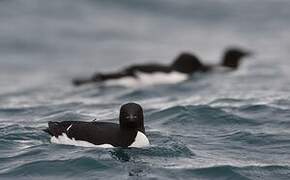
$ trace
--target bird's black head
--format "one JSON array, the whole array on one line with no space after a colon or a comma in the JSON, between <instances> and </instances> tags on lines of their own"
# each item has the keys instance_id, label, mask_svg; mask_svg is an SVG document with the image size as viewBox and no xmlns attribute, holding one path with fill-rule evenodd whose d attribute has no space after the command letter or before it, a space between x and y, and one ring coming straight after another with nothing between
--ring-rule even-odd
<instances>
[{"instance_id":1,"label":"bird's black head","mask_svg":"<svg viewBox=\"0 0 290 180\"><path fill-rule=\"evenodd\" d=\"M144 133L145 133L144 122L143 110L141 106L139 104L133 103L128 103L121 106L119 118L120 123L120 127L123 129L131 129L140 131Z\"/></svg>"},{"instance_id":2,"label":"bird's black head","mask_svg":"<svg viewBox=\"0 0 290 180\"><path fill-rule=\"evenodd\" d=\"M172 64L171 67L172 65L173 70L183 73L189 74L193 73L197 71L203 71L203 70L205 67L204 66L196 56L192 54L188 53L181 53L175 60Z\"/></svg>"},{"instance_id":3,"label":"bird's black head","mask_svg":"<svg viewBox=\"0 0 290 180\"><path fill-rule=\"evenodd\" d=\"M225 51L223 59L221 65L227 67L234 68L232 69L237 69L243 57L245 57L251 55L251 53L237 48L230 48Z\"/></svg>"}]
</instances>

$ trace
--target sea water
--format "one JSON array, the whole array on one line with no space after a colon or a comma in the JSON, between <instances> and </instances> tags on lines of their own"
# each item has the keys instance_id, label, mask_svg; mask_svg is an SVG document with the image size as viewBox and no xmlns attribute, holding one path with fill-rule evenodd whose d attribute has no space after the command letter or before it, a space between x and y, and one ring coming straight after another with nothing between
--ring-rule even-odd
<instances>
[{"instance_id":1,"label":"sea water","mask_svg":"<svg viewBox=\"0 0 290 180\"><path fill-rule=\"evenodd\" d=\"M289 78L290 38L290 1L257 0L235 1L223 0L199 0L195 1L185 0L143 0L137 1L121 0L117 1L85 0L81 1L73 0L1 0L0 5L0 179L70 179L248 179L290 179L290 82ZM145 84L126 84L126 81L116 86L90 85L76 88L71 85L71 80L75 77L92 75L96 72L118 71L127 65L147 62L170 64L177 55L183 51L194 53L204 62L214 64L219 62L225 49L230 46L236 46L251 50L254 55L244 59L237 71L224 73L196 74L188 80L163 83L166 77L154 78L162 83L158 86L145 76ZM100 120L118 123L118 116L120 105L132 101L141 104L144 109L146 132L151 145L145 148L102 148L74 146L51 143L49 135L42 131L49 121L79 120L86 121Z\"/></svg>"}]
</instances>

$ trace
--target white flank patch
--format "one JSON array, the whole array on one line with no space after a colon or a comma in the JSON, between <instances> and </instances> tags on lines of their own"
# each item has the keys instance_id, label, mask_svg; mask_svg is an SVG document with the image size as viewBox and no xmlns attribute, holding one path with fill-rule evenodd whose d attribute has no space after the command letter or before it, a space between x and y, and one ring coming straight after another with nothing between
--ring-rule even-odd
<instances>
[{"instance_id":1,"label":"white flank patch","mask_svg":"<svg viewBox=\"0 0 290 180\"><path fill-rule=\"evenodd\" d=\"M148 147L150 144L148 138L141 132L139 130L136 136L134 142L128 147L134 147L139 148L144 147Z\"/></svg>"},{"instance_id":2,"label":"white flank patch","mask_svg":"<svg viewBox=\"0 0 290 180\"><path fill-rule=\"evenodd\" d=\"M62 135L57 137L53 136L51 138L51 142L56 144L60 144L71 145L85 147L90 147L107 148L113 148L113 146L109 144L96 145L88 142L86 141L77 140L73 139L75 138L71 139L66 135L68 134L63 133Z\"/></svg>"},{"instance_id":3,"label":"white flank patch","mask_svg":"<svg viewBox=\"0 0 290 180\"><path fill-rule=\"evenodd\" d=\"M69 131L69 130L72 126L72 124L65 130L68 131Z\"/></svg>"},{"instance_id":4,"label":"white flank patch","mask_svg":"<svg viewBox=\"0 0 290 180\"><path fill-rule=\"evenodd\" d=\"M138 74L137 72L137 78L131 77L126 77L114 80L110 80L104 83L107 85L111 86L115 86L119 85L120 86L131 87L142 86L160 84L172 84L176 83L181 82L187 79L189 77L185 74L177 72L165 73L157 72L159 73L143 73L139 72Z\"/></svg>"}]
</instances>

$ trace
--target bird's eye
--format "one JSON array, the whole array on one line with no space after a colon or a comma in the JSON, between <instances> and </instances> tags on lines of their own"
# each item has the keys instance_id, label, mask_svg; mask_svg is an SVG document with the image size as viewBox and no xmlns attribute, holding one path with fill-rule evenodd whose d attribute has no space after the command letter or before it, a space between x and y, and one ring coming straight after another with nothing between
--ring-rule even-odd
<instances>
[{"instance_id":1,"label":"bird's eye","mask_svg":"<svg viewBox=\"0 0 290 180\"><path fill-rule=\"evenodd\" d=\"M135 115L133 116L126 116L126 119L132 119L130 118L137 119L137 116Z\"/></svg>"}]
</instances>

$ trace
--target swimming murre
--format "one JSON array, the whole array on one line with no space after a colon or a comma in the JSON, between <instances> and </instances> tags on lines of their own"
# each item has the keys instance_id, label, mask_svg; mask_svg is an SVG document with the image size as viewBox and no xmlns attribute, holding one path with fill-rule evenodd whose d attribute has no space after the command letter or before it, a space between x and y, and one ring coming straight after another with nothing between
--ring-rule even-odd
<instances>
[{"instance_id":1,"label":"swimming murre","mask_svg":"<svg viewBox=\"0 0 290 180\"><path fill-rule=\"evenodd\" d=\"M144 118L143 111L142 107L138 104L134 103L128 103L121 106L119 117L119 124L107 122L95 122L97 121L90 122L74 121L52 122L48 122L48 128L44 130L52 136L51 141L52 143L73 145L89 147L139 147L137 148L145 147L150 145L148 138L146 136L144 125Z\"/></svg>"},{"instance_id":2,"label":"swimming murre","mask_svg":"<svg viewBox=\"0 0 290 180\"><path fill-rule=\"evenodd\" d=\"M141 81L145 79L150 75L150 80L148 84L155 84L154 80L157 79L156 83L160 84L165 83L174 83L186 80L188 77L197 72L209 72L219 67L224 67L230 70L235 70L238 68L243 57L249 56L251 53L247 51L237 48L228 48L224 53L222 61L218 64L212 65L204 64L200 61L198 57L191 53L185 52L182 53L176 57L172 64L168 65L158 64L154 63L135 65L130 66L119 71L114 72L110 73L95 73L92 77L86 78L79 78L73 79L72 83L77 86L90 83L103 83L121 85L127 83L136 84L137 81Z\"/></svg>"}]
</instances>

